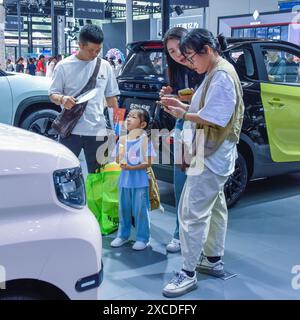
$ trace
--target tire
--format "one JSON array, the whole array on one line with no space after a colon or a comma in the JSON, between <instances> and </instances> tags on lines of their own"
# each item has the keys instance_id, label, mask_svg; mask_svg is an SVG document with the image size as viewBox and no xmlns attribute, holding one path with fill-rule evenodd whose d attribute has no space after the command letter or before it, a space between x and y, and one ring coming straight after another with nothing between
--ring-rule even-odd
<instances>
[{"instance_id":1,"label":"tire","mask_svg":"<svg viewBox=\"0 0 300 320\"><path fill-rule=\"evenodd\" d=\"M9 293L0 296L0 301L3 300L47 300L47 298L36 292L21 292L14 291L10 292L7 292Z\"/></svg>"},{"instance_id":2,"label":"tire","mask_svg":"<svg viewBox=\"0 0 300 320\"><path fill-rule=\"evenodd\" d=\"M51 128L52 123L57 116L58 112L54 110L48 109L44 109L42 110L36 111L28 115L23 121L20 126L21 128L37 133L54 140L58 140L58 136L55 131Z\"/></svg>"},{"instance_id":3,"label":"tire","mask_svg":"<svg viewBox=\"0 0 300 320\"><path fill-rule=\"evenodd\" d=\"M224 191L226 199L227 207L229 208L233 207L236 203L241 197L244 192L247 185L248 179L248 173L247 164L245 159L241 153L238 153L238 159L236 160L235 169L234 173L230 176L224 187Z\"/></svg>"}]
</instances>

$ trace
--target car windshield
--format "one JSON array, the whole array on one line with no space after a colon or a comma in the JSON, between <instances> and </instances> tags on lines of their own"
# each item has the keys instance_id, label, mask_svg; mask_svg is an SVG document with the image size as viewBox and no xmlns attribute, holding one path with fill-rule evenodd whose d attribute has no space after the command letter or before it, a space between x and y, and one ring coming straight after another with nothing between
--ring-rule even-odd
<instances>
[{"instance_id":1,"label":"car windshield","mask_svg":"<svg viewBox=\"0 0 300 320\"><path fill-rule=\"evenodd\" d=\"M165 71L165 59L162 51L155 50L140 51L133 53L129 60L127 62L123 69L122 76L126 77L147 76L163 76Z\"/></svg>"}]
</instances>

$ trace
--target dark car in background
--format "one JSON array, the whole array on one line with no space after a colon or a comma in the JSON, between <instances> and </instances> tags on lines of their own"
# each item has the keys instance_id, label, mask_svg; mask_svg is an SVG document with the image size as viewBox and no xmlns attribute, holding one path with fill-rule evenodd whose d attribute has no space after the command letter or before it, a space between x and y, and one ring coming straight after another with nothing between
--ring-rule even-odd
<instances>
[{"instance_id":1,"label":"dark car in background","mask_svg":"<svg viewBox=\"0 0 300 320\"><path fill-rule=\"evenodd\" d=\"M223 53L225 58L233 64L240 78L244 93L245 112L243 126L238 151L239 156L236 162L235 172L231 175L225 186L225 191L228 207L233 206L243 193L249 180L296 172L300 172L300 72L299 68L300 54L300 47L294 44L277 40L251 39L228 39L229 46ZM126 108L127 112L136 105L141 105L148 109L153 118L156 111L156 104L161 87L167 83L166 70L166 59L164 55L162 41L145 41L133 43L128 45L129 54L118 78L119 87L121 92L120 101L120 107ZM173 168L172 160L170 165L160 164L153 166L158 179L173 183ZM161 144L171 144L171 160L173 139L169 135L162 138Z\"/></svg>"}]
</instances>

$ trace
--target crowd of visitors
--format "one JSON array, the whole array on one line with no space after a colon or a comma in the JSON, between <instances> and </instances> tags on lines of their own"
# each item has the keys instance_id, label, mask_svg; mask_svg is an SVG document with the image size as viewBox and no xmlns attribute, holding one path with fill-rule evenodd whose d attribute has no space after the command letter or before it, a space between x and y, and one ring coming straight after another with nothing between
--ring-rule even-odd
<instances>
[{"instance_id":1,"label":"crowd of visitors","mask_svg":"<svg viewBox=\"0 0 300 320\"><path fill-rule=\"evenodd\" d=\"M33 76L41 76L52 77L53 71L57 63L62 60L63 56L59 54L59 55L51 57L46 57L42 53L38 58L32 57L27 58L27 60L23 57L19 57L14 65L11 59L7 59L5 71L12 72L24 73L29 74Z\"/></svg>"}]
</instances>

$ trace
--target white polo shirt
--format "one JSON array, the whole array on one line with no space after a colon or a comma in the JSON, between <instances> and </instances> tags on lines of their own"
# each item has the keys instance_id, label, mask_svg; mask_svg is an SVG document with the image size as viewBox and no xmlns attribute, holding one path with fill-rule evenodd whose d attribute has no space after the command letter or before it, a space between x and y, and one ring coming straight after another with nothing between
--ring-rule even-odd
<instances>
[{"instance_id":1,"label":"white polo shirt","mask_svg":"<svg viewBox=\"0 0 300 320\"><path fill-rule=\"evenodd\" d=\"M100 68L97 79L96 86L99 89L97 94L93 99L89 100L84 113L73 130L72 134L87 136L92 136L103 135L99 133L105 132L106 126L105 118L103 113L104 109L104 98L116 96L120 94L115 75L110 65L106 60L102 59ZM51 86L49 90L49 94L60 94L77 97L81 91L87 83L94 71L97 59L90 61L79 60L74 54L58 63L54 70Z\"/></svg>"}]
</instances>

